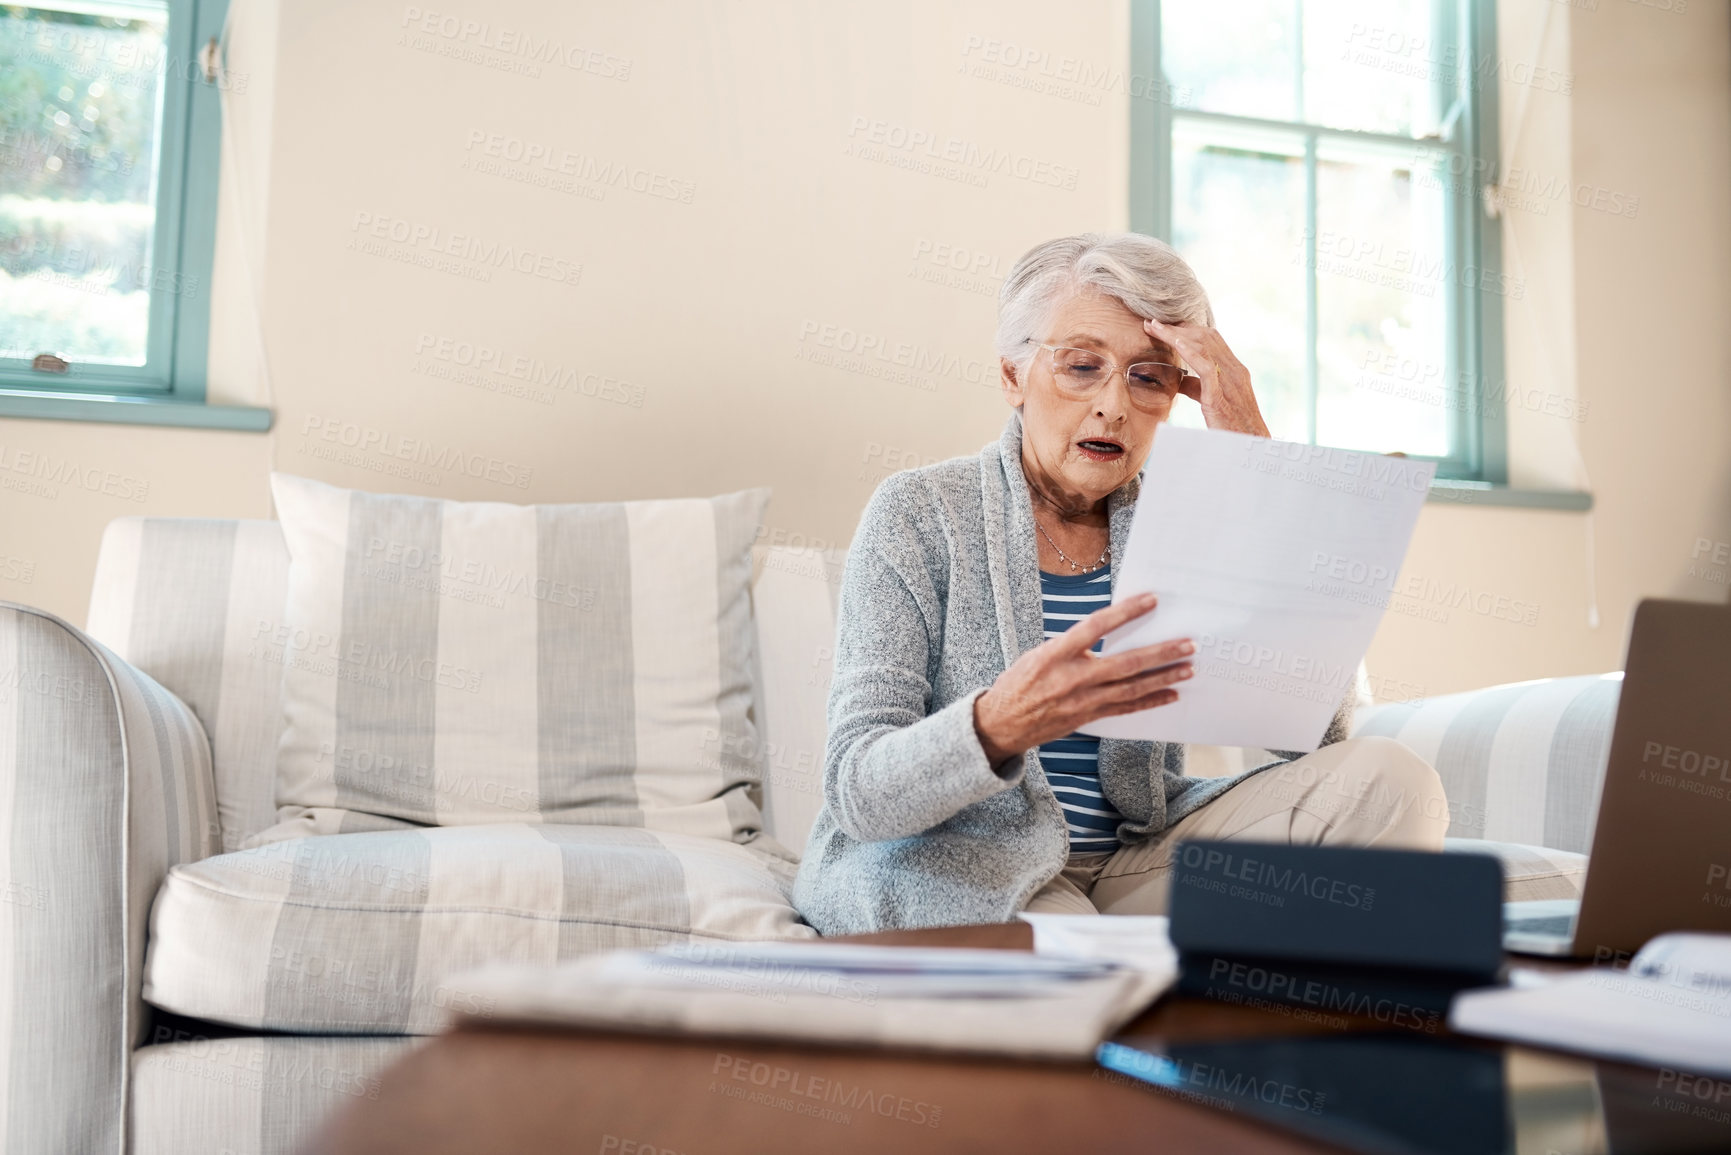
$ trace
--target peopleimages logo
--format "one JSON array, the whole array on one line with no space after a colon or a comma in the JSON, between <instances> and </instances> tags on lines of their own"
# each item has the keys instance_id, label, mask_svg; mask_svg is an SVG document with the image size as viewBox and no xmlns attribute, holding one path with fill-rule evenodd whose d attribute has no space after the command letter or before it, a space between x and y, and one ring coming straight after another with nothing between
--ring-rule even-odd
<instances>
[{"instance_id":1,"label":"peopleimages logo","mask_svg":"<svg viewBox=\"0 0 1731 1155\"><path fill-rule=\"evenodd\" d=\"M1248 884L1292 895L1300 895L1364 911L1371 910L1375 895L1374 889L1306 871L1283 868L1255 859L1216 849L1207 849L1191 844L1182 848L1179 855L1180 864L1189 869L1198 870L1223 882ZM1243 897L1257 897L1253 892L1247 892ZM1271 905L1285 905L1282 900Z\"/></svg>"},{"instance_id":2,"label":"peopleimages logo","mask_svg":"<svg viewBox=\"0 0 1731 1155\"><path fill-rule=\"evenodd\" d=\"M695 182L612 160L605 160L550 143L529 140L476 128L468 132L465 151L473 155L478 149L482 156L473 163L466 161L464 166L478 172L501 172L497 166L490 168L477 162L483 161L502 162L581 183L605 187L611 186L655 198L690 204L695 194Z\"/></svg>"},{"instance_id":3,"label":"peopleimages logo","mask_svg":"<svg viewBox=\"0 0 1731 1155\"><path fill-rule=\"evenodd\" d=\"M622 82L629 80L633 62L631 58L617 56L529 30L472 19L458 14L406 6L400 24L407 32L448 42L448 47L493 52L504 58L515 58L530 69L530 76L540 76L537 65L550 64ZM411 47L425 49L435 44L411 43ZM463 53L439 53L461 57Z\"/></svg>"},{"instance_id":4,"label":"peopleimages logo","mask_svg":"<svg viewBox=\"0 0 1731 1155\"><path fill-rule=\"evenodd\" d=\"M807 319L802 323L796 357L902 383L930 392L938 388L934 376L949 376L971 385L996 386L1000 369L995 359L963 358L930 347L844 326Z\"/></svg>"},{"instance_id":5,"label":"peopleimages logo","mask_svg":"<svg viewBox=\"0 0 1731 1155\"><path fill-rule=\"evenodd\" d=\"M60 491L53 486L66 486L137 503L145 502L149 493L149 482L66 458L58 458L49 453L24 450L0 442L0 473L16 473L45 484L19 483L8 477L0 477L0 489L17 489L52 499L58 497Z\"/></svg>"},{"instance_id":6,"label":"peopleimages logo","mask_svg":"<svg viewBox=\"0 0 1731 1155\"><path fill-rule=\"evenodd\" d=\"M822 996L873 1007L879 999L879 984L830 972L820 972L778 962L771 958L742 957L731 946L693 942L671 945L648 959L648 968L663 973L675 973L690 981L705 981L749 983L780 999L789 993Z\"/></svg>"},{"instance_id":7,"label":"peopleimages logo","mask_svg":"<svg viewBox=\"0 0 1731 1155\"><path fill-rule=\"evenodd\" d=\"M1440 1013L1393 999L1222 957L1210 961L1208 978L1217 987L1226 986L1239 989L1234 991L1209 990L1208 997L1230 1002L1267 1008L1280 1005L1265 999L1245 998L1240 991L1334 1012L1340 1012L1373 1019L1380 1023L1435 1034L1441 1021Z\"/></svg>"},{"instance_id":8,"label":"peopleimages logo","mask_svg":"<svg viewBox=\"0 0 1731 1155\"><path fill-rule=\"evenodd\" d=\"M1234 1100L1254 1099L1264 1104L1311 1114L1322 1114L1326 1104L1325 1093L1244 1072L1236 1072L1216 1065L1152 1054L1121 1044L1108 1042L1101 1047L1101 1061L1116 1071L1131 1075L1180 1096L1231 1110Z\"/></svg>"},{"instance_id":9,"label":"peopleimages logo","mask_svg":"<svg viewBox=\"0 0 1731 1155\"><path fill-rule=\"evenodd\" d=\"M561 256L475 235L452 231L441 226L399 217L358 210L351 225L350 249L445 271L456 271L482 281L491 279L491 269L506 269L554 283L575 286L581 281L583 263ZM467 262L469 266L452 266L448 258ZM385 248L386 242L401 249Z\"/></svg>"},{"instance_id":10,"label":"peopleimages logo","mask_svg":"<svg viewBox=\"0 0 1731 1155\"><path fill-rule=\"evenodd\" d=\"M1199 676L1231 682L1318 703L1337 703L1354 683L1357 670L1346 663L1333 664L1313 656L1293 653L1235 638L1223 638L1207 633L1197 635L1196 671Z\"/></svg>"},{"instance_id":11,"label":"peopleimages logo","mask_svg":"<svg viewBox=\"0 0 1731 1155\"><path fill-rule=\"evenodd\" d=\"M792 1069L719 1052L712 1067L711 1092L754 1103L776 1107L792 1113L844 1124L851 1122L851 1112L860 1111L934 1129L942 1123L943 1107L890 1092L877 1092L858 1084L849 1085ZM728 1087L729 1080L762 1088L762 1093L749 1093L743 1088ZM816 1106L824 1103L840 1110Z\"/></svg>"},{"instance_id":12,"label":"peopleimages logo","mask_svg":"<svg viewBox=\"0 0 1731 1155\"><path fill-rule=\"evenodd\" d=\"M1696 794L1703 797L1723 800L1731 796L1726 784L1731 784L1731 752L1712 753L1672 745L1656 740L1648 740L1644 743L1638 779Z\"/></svg>"},{"instance_id":13,"label":"peopleimages logo","mask_svg":"<svg viewBox=\"0 0 1731 1155\"><path fill-rule=\"evenodd\" d=\"M1386 488L1428 492L1431 476L1423 464L1402 458L1257 438L1246 438L1243 466L1264 472L1327 484L1331 488L1343 488L1380 498Z\"/></svg>"},{"instance_id":14,"label":"peopleimages logo","mask_svg":"<svg viewBox=\"0 0 1731 1155\"><path fill-rule=\"evenodd\" d=\"M850 155L956 179L984 188L990 175L1001 175L1071 191L1075 190L1079 172L1077 168L1001 147L985 147L976 142L863 115L852 116L847 136L851 139L844 151Z\"/></svg>"},{"instance_id":15,"label":"peopleimages logo","mask_svg":"<svg viewBox=\"0 0 1731 1155\"><path fill-rule=\"evenodd\" d=\"M310 447L312 456L338 460L345 464L366 465L365 455L373 455L475 479L482 479L518 488L528 488L532 475L532 467L393 432L338 419L309 415L302 421L303 453ZM331 443L330 448L346 450L349 456L321 453L316 441ZM438 475L419 469L420 480L439 485Z\"/></svg>"}]
</instances>

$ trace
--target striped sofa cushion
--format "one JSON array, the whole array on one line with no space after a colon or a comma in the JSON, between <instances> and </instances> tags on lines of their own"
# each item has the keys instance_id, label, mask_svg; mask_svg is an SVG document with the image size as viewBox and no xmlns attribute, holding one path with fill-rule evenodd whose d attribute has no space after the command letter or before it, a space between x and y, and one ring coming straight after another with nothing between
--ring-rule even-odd
<instances>
[{"instance_id":1,"label":"striped sofa cushion","mask_svg":"<svg viewBox=\"0 0 1731 1155\"><path fill-rule=\"evenodd\" d=\"M217 829L208 744L195 716L164 688L58 618L39 610L0 602L0 1152L118 1152L122 1149L127 1055L143 1036L149 1013L141 1000L141 978L150 903L169 867L214 853Z\"/></svg>"},{"instance_id":2,"label":"striped sofa cushion","mask_svg":"<svg viewBox=\"0 0 1731 1155\"><path fill-rule=\"evenodd\" d=\"M275 822L275 762L281 731L282 650L269 641L283 623L289 560L279 524L273 521L130 517L113 520L105 530L99 552L87 622L87 633L175 694L201 722L210 741L222 850L234 850Z\"/></svg>"},{"instance_id":3,"label":"striped sofa cushion","mask_svg":"<svg viewBox=\"0 0 1731 1155\"><path fill-rule=\"evenodd\" d=\"M266 838L394 825L542 821L634 826L724 838L747 838L760 828L752 703L751 555L768 492L762 488L706 499L530 506L369 494L276 472L271 482L291 561L285 622L269 641L283 648L284 731L276 765L279 824Z\"/></svg>"},{"instance_id":4,"label":"striped sofa cushion","mask_svg":"<svg viewBox=\"0 0 1731 1155\"><path fill-rule=\"evenodd\" d=\"M1504 902L1580 898L1584 885L1587 856L1581 853L1513 843L1453 837L1445 839L1444 852L1486 854L1497 858L1504 876Z\"/></svg>"},{"instance_id":5,"label":"striped sofa cushion","mask_svg":"<svg viewBox=\"0 0 1731 1155\"><path fill-rule=\"evenodd\" d=\"M143 997L157 1007L196 1018L250 1028L315 1033L427 1034L441 1029L451 994L442 984L452 973L493 962L552 964L607 949L689 941L751 941L815 936L788 903L794 863L788 858L717 839L641 829L580 825L495 823L297 839L215 857L173 869L154 904Z\"/></svg>"},{"instance_id":6,"label":"striped sofa cushion","mask_svg":"<svg viewBox=\"0 0 1731 1155\"><path fill-rule=\"evenodd\" d=\"M401 1037L352 1038L265 1036L220 1037L160 1026L152 1034L164 1041L133 1052L128 1151L133 1155L281 1155L309 1151L332 1112L355 1101L378 1099L382 1072L425 1040Z\"/></svg>"},{"instance_id":7,"label":"striped sofa cushion","mask_svg":"<svg viewBox=\"0 0 1731 1155\"><path fill-rule=\"evenodd\" d=\"M1586 853L1590 847L1621 683L1621 673L1531 681L1376 708L1355 733L1396 738L1430 762L1438 771L1450 801L1452 837L1484 839Z\"/></svg>"},{"instance_id":8,"label":"striped sofa cushion","mask_svg":"<svg viewBox=\"0 0 1731 1155\"><path fill-rule=\"evenodd\" d=\"M760 564L752 591L760 662L758 698L760 721L765 740L762 752L766 830L797 855L803 852L822 800L823 764L827 733L826 702L832 674L836 603L842 565L838 552L819 548L776 546L758 551Z\"/></svg>"}]
</instances>

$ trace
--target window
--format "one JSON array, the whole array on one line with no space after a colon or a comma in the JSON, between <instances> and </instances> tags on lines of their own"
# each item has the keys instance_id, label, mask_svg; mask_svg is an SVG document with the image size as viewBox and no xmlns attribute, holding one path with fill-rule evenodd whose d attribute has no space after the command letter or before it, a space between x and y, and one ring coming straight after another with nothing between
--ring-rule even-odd
<instances>
[{"instance_id":1,"label":"window","mask_svg":"<svg viewBox=\"0 0 1731 1155\"><path fill-rule=\"evenodd\" d=\"M254 427L255 420L136 416L140 402L203 407L221 119L218 88L206 76L202 49L220 33L227 0L44 0L37 4L0 6L0 415L91 416L103 401L129 403L122 419Z\"/></svg>"},{"instance_id":2,"label":"window","mask_svg":"<svg viewBox=\"0 0 1731 1155\"><path fill-rule=\"evenodd\" d=\"M1165 77L1133 110L1133 225L1173 242L1208 285L1224 335L1253 372L1266 419L1276 438L1435 459L1441 479L1506 482L1501 405L1501 296L1521 290L1501 274L1497 225L1482 210L1481 188L1494 181L1497 66L1491 5L1479 0L1140 0L1135 10L1137 69Z\"/></svg>"}]
</instances>

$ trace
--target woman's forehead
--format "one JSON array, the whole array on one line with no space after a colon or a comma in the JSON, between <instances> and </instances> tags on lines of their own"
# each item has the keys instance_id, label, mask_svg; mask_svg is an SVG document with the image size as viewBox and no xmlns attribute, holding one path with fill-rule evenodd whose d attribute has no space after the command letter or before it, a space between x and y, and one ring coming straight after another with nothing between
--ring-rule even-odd
<instances>
[{"instance_id":1,"label":"woman's forehead","mask_svg":"<svg viewBox=\"0 0 1731 1155\"><path fill-rule=\"evenodd\" d=\"M1115 298L1092 292L1075 294L1059 302L1053 312L1049 340L1055 343L1105 351L1120 351L1130 354L1153 351L1168 352L1169 346L1150 337L1143 328L1143 320Z\"/></svg>"}]
</instances>

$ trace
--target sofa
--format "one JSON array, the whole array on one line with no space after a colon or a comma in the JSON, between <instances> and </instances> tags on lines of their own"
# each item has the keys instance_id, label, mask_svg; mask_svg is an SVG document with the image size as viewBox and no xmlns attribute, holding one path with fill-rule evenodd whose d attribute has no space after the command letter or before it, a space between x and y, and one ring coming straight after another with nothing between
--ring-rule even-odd
<instances>
[{"instance_id":1,"label":"sofa","mask_svg":"<svg viewBox=\"0 0 1731 1155\"><path fill-rule=\"evenodd\" d=\"M9 1152L270 1153L296 1151L338 1105L377 1095L381 1070L439 1027L451 1006L445 976L490 959L553 961L615 946L811 935L785 901L797 857L819 804L826 696L840 559L814 550L756 547L751 582L755 748L731 752L755 765L764 833L750 845L629 827L564 827L519 823L343 833L254 845L278 818L274 790L284 664L298 659L280 632L290 564L282 528L274 521L132 518L110 524L101 547L86 629L26 606L0 602L0 805L7 863L0 903L0 1129ZM1488 850L1504 860L1509 897L1564 897L1579 890L1620 682L1615 674L1525 683L1363 710L1355 732L1396 737L1437 765L1451 798L1450 850ZM1193 773L1222 773L1262 757L1257 751L1193 749Z\"/></svg>"}]
</instances>

